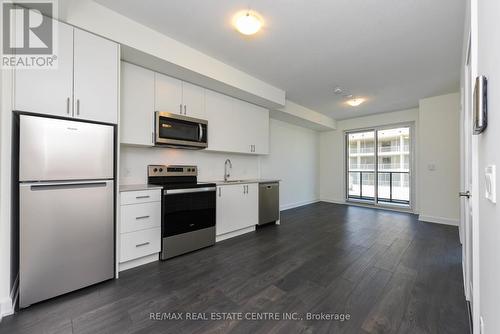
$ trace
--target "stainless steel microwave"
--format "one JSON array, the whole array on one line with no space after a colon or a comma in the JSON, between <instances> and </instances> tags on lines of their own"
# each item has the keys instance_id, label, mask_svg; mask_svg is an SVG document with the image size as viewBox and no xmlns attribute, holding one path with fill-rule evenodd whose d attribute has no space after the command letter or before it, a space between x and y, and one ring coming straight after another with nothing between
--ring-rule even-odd
<instances>
[{"instance_id":1,"label":"stainless steel microwave","mask_svg":"<svg viewBox=\"0 0 500 334\"><path fill-rule=\"evenodd\" d=\"M177 148L202 149L207 147L207 141L208 121L167 112L155 111L155 145L160 146L165 146Z\"/></svg>"}]
</instances>

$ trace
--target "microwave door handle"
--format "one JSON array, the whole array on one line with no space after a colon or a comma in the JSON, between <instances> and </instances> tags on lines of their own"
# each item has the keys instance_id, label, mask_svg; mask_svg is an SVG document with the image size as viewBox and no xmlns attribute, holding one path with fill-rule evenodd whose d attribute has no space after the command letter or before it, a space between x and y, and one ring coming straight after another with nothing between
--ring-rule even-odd
<instances>
[{"instance_id":1,"label":"microwave door handle","mask_svg":"<svg viewBox=\"0 0 500 334\"><path fill-rule=\"evenodd\" d=\"M199 141L201 142L203 138L203 126L200 124L198 124L199 128Z\"/></svg>"}]
</instances>

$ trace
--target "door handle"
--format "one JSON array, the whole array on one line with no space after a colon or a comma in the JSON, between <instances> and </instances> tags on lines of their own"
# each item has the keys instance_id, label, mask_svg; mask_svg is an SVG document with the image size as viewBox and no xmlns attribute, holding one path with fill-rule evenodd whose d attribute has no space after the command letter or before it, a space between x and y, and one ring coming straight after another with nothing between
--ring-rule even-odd
<instances>
[{"instance_id":1,"label":"door handle","mask_svg":"<svg viewBox=\"0 0 500 334\"><path fill-rule=\"evenodd\" d=\"M182 109L182 104L180 104L179 107L180 114L183 114Z\"/></svg>"},{"instance_id":2,"label":"door handle","mask_svg":"<svg viewBox=\"0 0 500 334\"><path fill-rule=\"evenodd\" d=\"M199 125L199 140L201 143L203 136L203 128L201 124L197 124Z\"/></svg>"},{"instance_id":3,"label":"door handle","mask_svg":"<svg viewBox=\"0 0 500 334\"><path fill-rule=\"evenodd\" d=\"M80 115L80 101L81 100L77 99L77 115Z\"/></svg>"},{"instance_id":4,"label":"door handle","mask_svg":"<svg viewBox=\"0 0 500 334\"><path fill-rule=\"evenodd\" d=\"M184 115L187 115L187 107L188 106L184 105Z\"/></svg>"},{"instance_id":5,"label":"door handle","mask_svg":"<svg viewBox=\"0 0 500 334\"><path fill-rule=\"evenodd\" d=\"M221 187L218 188L218 194L220 198L221 196Z\"/></svg>"},{"instance_id":6,"label":"door handle","mask_svg":"<svg viewBox=\"0 0 500 334\"><path fill-rule=\"evenodd\" d=\"M66 101L67 114L69 115L70 113L70 98L68 97Z\"/></svg>"},{"instance_id":7,"label":"door handle","mask_svg":"<svg viewBox=\"0 0 500 334\"><path fill-rule=\"evenodd\" d=\"M459 192L459 196L461 197L465 197L470 198L471 196L471 195L470 191L466 191L464 192Z\"/></svg>"}]
</instances>

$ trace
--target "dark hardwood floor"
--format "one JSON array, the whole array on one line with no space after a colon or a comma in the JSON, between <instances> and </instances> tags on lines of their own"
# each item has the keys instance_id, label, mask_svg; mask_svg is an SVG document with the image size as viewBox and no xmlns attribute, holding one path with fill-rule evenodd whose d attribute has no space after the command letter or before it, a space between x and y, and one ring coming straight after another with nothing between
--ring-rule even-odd
<instances>
[{"instance_id":1,"label":"dark hardwood floor","mask_svg":"<svg viewBox=\"0 0 500 334\"><path fill-rule=\"evenodd\" d=\"M364 208L324 203L318 203L282 212L281 226L267 226L255 232L219 243L215 246L164 262L153 263L121 273L120 279L107 282L32 306L4 319L0 324L0 333L274 333L468 333L467 311L463 291L461 263L461 250L457 228L418 222L414 215ZM243 312L244 316L252 314L247 312L297 312L301 318L308 313L342 313L351 315L349 321L307 320L270 320L264 321L242 320L150 320L152 313L183 312L204 312L208 316L213 312Z\"/></svg>"}]
</instances>

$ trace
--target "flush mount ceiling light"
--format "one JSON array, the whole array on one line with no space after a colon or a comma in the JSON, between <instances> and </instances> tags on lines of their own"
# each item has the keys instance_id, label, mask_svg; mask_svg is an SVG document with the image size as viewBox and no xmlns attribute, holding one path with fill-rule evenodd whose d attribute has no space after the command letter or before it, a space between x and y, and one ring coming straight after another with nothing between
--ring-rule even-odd
<instances>
[{"instance_id":1,"label":"flush mount ceiling light","mask_svg":"<svg viewBox=\"0 0 500 334\"><path fill-rule=\"evenodd\" d=\"M248 11L244 11L239 13L235 15L234 22L235 27L241 34L246 35L252 35L258 32L261 28L263 24L263 20L261 18L257 13Z\"/></svg>"},{"instance_id":2,"label":"flush mount ceiling light","mask_svg":"<svg viewBox=\"0 0 500 334\"><path fill-rule=\"evenodd\" d=\"M346 103L353 107L354 107L358 106L364 102L365 102L365 99L363 98L353 98L347 101L346 102Z\"/></svg>"}]
</instances>

